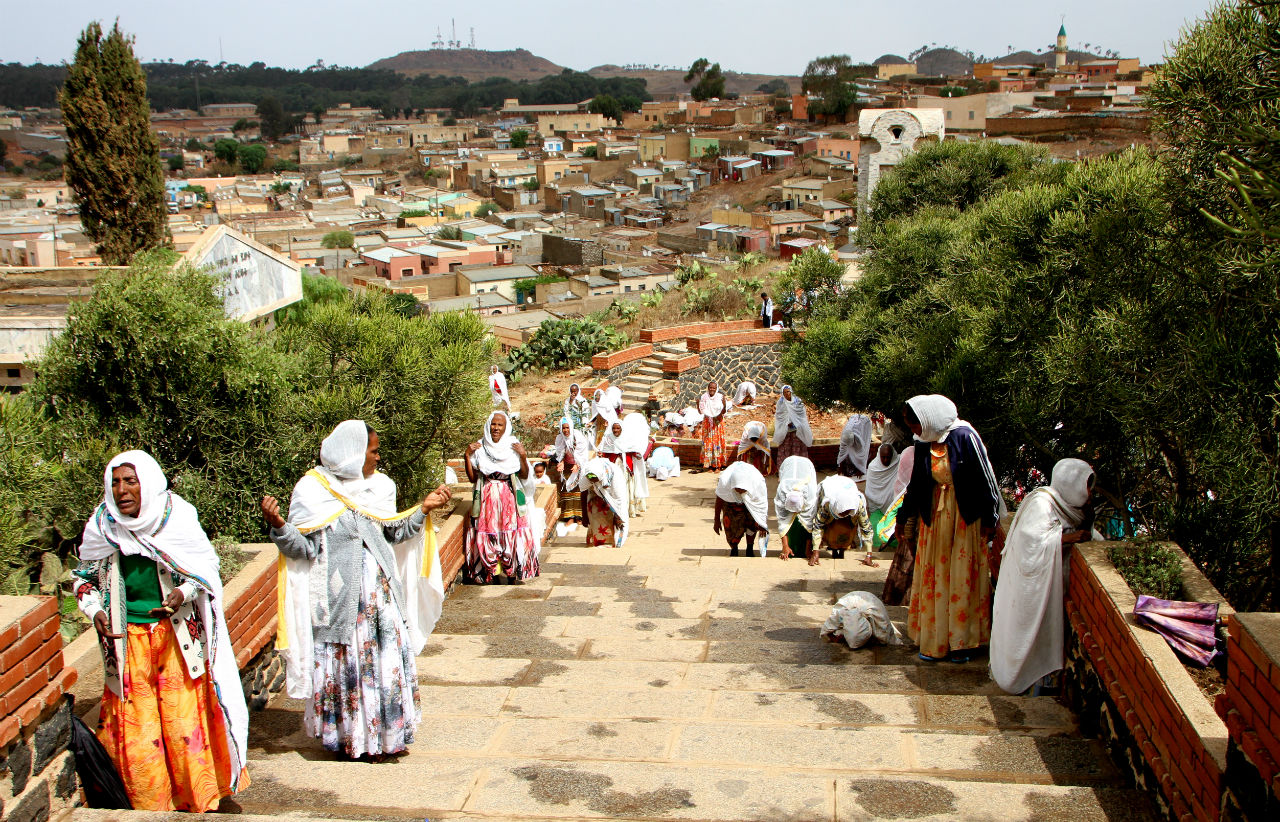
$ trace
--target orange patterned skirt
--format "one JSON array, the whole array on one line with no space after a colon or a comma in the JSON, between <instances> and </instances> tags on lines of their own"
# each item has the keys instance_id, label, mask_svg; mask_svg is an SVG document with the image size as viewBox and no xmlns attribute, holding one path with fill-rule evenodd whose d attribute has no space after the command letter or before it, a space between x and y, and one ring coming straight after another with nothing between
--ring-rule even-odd
<instances>
[{"instance_id":1,"label":"orange patterned skirt","mask_svg":"<svg viewBox=\"0 0 1280 822\"><path fill-rule=\"evenodd\" d=\"M126 662L122 679L124 700L107 688L101 706L98 736L117 767L134 808L144 810L207 812L216 808L223 797L232 795L232 777L225 722L210 674L191 680L167 619L151 624L127 625ZM238 789L248 787L248 774L241 774Z\"/></svg>"}]
</instances>

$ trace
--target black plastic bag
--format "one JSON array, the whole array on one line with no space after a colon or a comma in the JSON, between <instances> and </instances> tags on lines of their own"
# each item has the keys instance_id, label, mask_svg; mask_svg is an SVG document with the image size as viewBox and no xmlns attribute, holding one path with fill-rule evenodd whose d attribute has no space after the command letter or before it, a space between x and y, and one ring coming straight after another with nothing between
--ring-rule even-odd
<instances>
[{"instance_id":1,"label":"black plastic bag","mask_svg":"<svg viewBox=\"0 0 1280 822\"><path fill-rule=\"evenodd\" d=\"M71 736L69 747L74 756L77 775L84 791L87 805L92 808L109 809L132 809L124 784L109 754L93 732L74 712L74 703L72 703Z\"/></svg>"}]
</instances>

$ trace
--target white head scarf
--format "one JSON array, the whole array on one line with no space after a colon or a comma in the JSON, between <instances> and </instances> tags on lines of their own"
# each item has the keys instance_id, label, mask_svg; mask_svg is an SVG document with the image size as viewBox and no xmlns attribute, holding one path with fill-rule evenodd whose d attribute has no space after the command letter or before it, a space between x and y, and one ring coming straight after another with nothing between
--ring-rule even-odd
<instances>
[{"instance_id":1,"label":"white head scarf","mask_svg":"<svg viewBox=\"0 0 1280 822\"><path fill-rule=\"evenodd\" d=\"M368 449L368 428L365 422L358 420L348 420L341 423L321 442L321 466L335 478L345 481L361 479Z\"/></svg>"},{"instance_id":2,"label":"white head scarf","mask_svg":"<svg viewBox=\"0 0 1280 822\"><path fill-rule=\"evenodd\" d=\"M948 434L957 427L968 426L967 422L959 419L955 403L945 396L935 394L931 395L918 395L906 401L919 419L922 430L919 438L924 442L937 443L944 442Z\"/></svg>"},{"instance_id":3,"label":"white head scarf","mask_svg":"<svg viewBox=\"0 0 1280 822\"><path fill-rule=\"evenodd\" d=\"M116 454L104 470L104 500L85 526L78 554L83 561L103 560L116 553L145 556L189 578L198 587L193 610L204 625L208 644L206 649L207 669L216 686L215 692L228 720L226 728L233 786L237 786L247 750L248 711L224 614L226 606L220 574L220 561L204 531L195 508L177 494L168 490L167 478L158 463L148 453L137 450ZM124 465L132 465L139 481L140 508L136 517L126 517L120 512L111 489L112 470ZM112 641L112 647L124 675L124 639Z\"/></svg>"},{"instance_id":4,"label":"white head scarf","mask_svg":"<svg viewBox=\"0 0 1280 822\"><path fill-rule=\"evenodd\" d=\"M708 388L700 397L698 403L698 412L705 417L718 417L725 409L725 398L723 393L717 384L717 390L715 394L711 395Z\"/></svg>"},{"instance_id":5,"label":"white head scarf","mask_svg":"<svg viewBox=\"0 0 1280 822\"><path fill-rule=\"evenodd\" d=\"M484 475L500 474L511 475L519 474L521 467L521 458L512 447L519 441L512 434L510 417L504 411L498 410L491 413L485 423L479 448L474 455L477 469ZM492 422L499 414L506 420L506 426L499 441L493 441L490 428Z\"/></svg>"},{"instance_id":6,"label":"white head scarf","mask_svg":"<svg viewBox=\"0 0 1280 822\"><path fill-rule=\"evenodd\" d=\"M335 491L350 499L365 502L363 498L374 485L374 477L364 478L363 471L369 439L367 424L360 420L348 420L339 424L322 442L320 451L321 463L316 469ZM313 478L304 476L295 486L288 510L288 521L306 533L331 520L346 508L345 504ZM394 510L394 496L391 504Z\"/></svg>"},{"instance_id":7,"label":"white head scarf","mask_svg":"<svg viewBox=\"0 0 1280 822\"><path fill-rule=\"evenodd\" d=\"M580 468L584 462L589 445L586 437L577 429L573 427L570 418L566 416L561 418L555 445L555 455L557 460L563 460L567 453L572 453ZM563 428L566 424L571 428L567 439L563 432Z\"/></svg>"},{"instance_id":8,"label":"white head scarf","mask_svg":"<svg viewBox=\"0 0 1280 822\"><path fill-rule=\"evenodd\" d=\"M615 434L613 430L614 425L622 425L621 421L615 419L607 424L596 452L603 454L619 454L623 453L620 442L623 438L623 433Z\"/></svg>"},{"instance_id":9,"label":"white head scarf","mask_svg":"<svg viewBox=\"0 0 1280 822\"><path fill-rule=\"evenodd\" d=\"M622 393L620 388L615 385L610 385L604 392L604 399L607 405L614 411L616 415L620 415L623 403Z\"/></svg>"},{"instance_id":10,"label":"white head scarf","mask_svg":"<svg viewBox=\"0 0 1280 822\"><path fill-rule=\"evenodd\" d=\"M581 389L578 383L572 383L570 386L570 393L563 403L563 415L569 418L571 410L578 410L579 414L590 408L590 402L581 391ZM578 388L579 390L576 396L572 393L574 388Z\"/></svg>"},{"instance_id":11,"label":"white head scarf","mask_svg":"<svg viewBox=\"0 0 1280 822\"><path fill-rule=\"evenodd\" d=\"M774 499L775 515L777 519L779 533L784 537L798 516L803 528L808 531L812 531L818 491L818 482L815 467L811 460L800 456L791 456L784 460L779 470L779 480Z\"/></svg>"},{"instance_id":12,"label":"white head scarf","mask_svg":"<svg viewBox=\"0 0 1280 822\"><path fill-rule=\"evenodd\" d=\"M870 510L887 512L900 494L896 491L900 454L890 446L890 460L886 466L878 452L868 465L865 496Z\"/></svg>"},{"instance_id":13,"label":"white head scarf","mask_svg":"<svg viewBox=\"0 0 1280 822\"><path fill-rule=\"evenodd\" d=\"M622 419L623 432L617 443L621 453L644 454L648 447L649 431L648 423L644 415L638 412L632 412Z\"/></svg>"},{"instance_id":14,"label":"white head scarf","mask_svg":"<svg viewBox=\"0 0 1280 822\"><path fill-rule=\"evenodd\" d=\"M1088 480L1095 472L1086 462L1076 459L1064 459L1055 465L1050 486L1038 488L1025 497L1011 524L1005 542L999 580L994 594L990 657L991 676L1001 688L1010 693L1021 693L1042 677L1063 667L1063 579L1062 536L1067 527L1081 523L1089 496Z\"/></svg>"},{"instance_id":15,"label":"white head scarf","mask_svg":"<svg viewBox=\"0 0 1280 822\"><path fill-rule=\"evenodd\" d=\"M768 499L766 482L762 474L753 466L744 462L733 462L721 474L717 483L716 493L719 498L730 503L744 504L760 529L767 529L768 517ZM739 493L736 488L742 488L747 493Z\"/></svg>"},{"instance_id":16,"label":"white head scarf","mask_svg":"<svg viewBox=\"0 0 1280 822\"><path fill-rule=\"evenodd\" d=\"M491 391L495 398L509 399L508 393L506 377L499 369L497 365L493 365L491 369L489 380Z\"/></svg>"},{"instance_id":17,"label":"white head scarf","mask_svg":"<svg viewBox=\"0 0 1280 822\"><path fill-rule=\"evenodd\" d=\"M704 416L699 409L691 406L683 409L682 414L685 426L695 427L703 421ZM700 400L699 405L702 405Z\"/></svg>"},{"instance_id":18,"label":"white head scarf","mask_svg":"<svg viewBox=\"0 0 1280 822\"><path fill-rule=\"evenodd\" d=\"M739 447L739 454L745 453L746 450L754 448L763 451L766 455L772 456L768 445L768 436L767 431L763 423L758 421L751 421L745 425ZM751 441L754 436L755 442Z\"/></svg>"},{"instance_id":19,"label":"white head scarf","mask_svg":"<svg viewBox=\"0 0 1280 822\"><path fill-rule=\"evenodd\" d=\"M616 406L610 403L606 392L602 389L597 389L594 394L591 404L591 414L593 419L599 417L609 424L617 420Z\"/></svg>"},{"instance_id":20,"label":"white head scarf","mask_svg":"<svg viewBox=\"0 0 1280 822\"><path fill-rule=\"evenodd\" d=\"M667 412L664 416L664 421L666 425L673 426L683 426L685 422L683 415L676 412Z\"/></svg>"},{"instance_id":21,"label":"white head scarf","mask_svg":"<svg viewBox=\"0 0 1280 822\"><path fill-rule=\"evenodd\" d=\"M851 460L856 478L867 475L868 449L871 441L872 425L870 417L865 414L855 414L849 418L842 431L837 458L837 465L842 464L846 458Z\"/></svg>"},{"instance_id":22,"label":"white head scarf","mask_svg":"<svg viewBox=\"0 0 1280 822\"><path fill-rule=\"evenodd\" d=\"M612 512L623 524L624 533L629 522L629 507L626 488L626 478L622 469L607 459L596 457L588 462L582 473L580 487L584 490L595 491L606 503Z\"/></svg>"},{"instance_id":23,"label":"white head scarf","mask_svg":"<svg viewBox=\"0 0 1280 822\"><path fill-rule=\"evenodd\" d=\"M791 401L780 395L776 405L775 416L775 429L773 439L773 446L779 446L785 438L790 426L794 425L797 436L806 446L812 446L813 438L808 419L807 410L802 400L793 392ZM792 387L788 385L783 385L783 392Z\"/></svg>"},{"instance_id":24,"label":"white head scarf","mask_svg":"<svg viewBox=\"0 0 1280 822\"><path fill-rule=\"evenodd\" d=\"M858 503L863 497L862 493L858 488L856 482L850 478L841 476L830 476L820 483L822 500L820 504L830 517L839 519L847 515L858 507Z\"/></svg>"},{"instance_id":25,"label":"white head scarf","mask_svg":"<svg viewBox=\"0 0 1280 822\"><path fill-rule=\"evenodd\" d=\"M737 406L742 406L749 396L753 402L758 393L757 385L751 381L742 381L739 385L735 393L733 404Z\"/></svg>"}]
</instances>

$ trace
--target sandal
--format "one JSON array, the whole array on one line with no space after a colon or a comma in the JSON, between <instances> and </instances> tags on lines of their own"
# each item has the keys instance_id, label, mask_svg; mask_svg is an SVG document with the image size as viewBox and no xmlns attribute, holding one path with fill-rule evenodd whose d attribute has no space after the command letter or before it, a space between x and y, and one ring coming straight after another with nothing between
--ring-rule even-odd
<instances>
[{"instance_id":1,"label":"sandal","mask_svg":"<svg viewBox=\"0 0 1280 822\"><path fill-rule=\"evenodd\" d=\"M918 653L918 658L923 661L931 663L936 663L940 662L945 661L945 658L933 657L927 655L922 652Z\"/></svg>"},{"instance_id":2,"label":"sandal","mask_svg":"<svg viewBox=\"0 0 1280 822\"><path fill-rule=\"evenodd\" d=\"M879 566L877 564L871 555L866 555L861 561L860 559L861 564L874 568Z\"/></svg>"}]
</instances>

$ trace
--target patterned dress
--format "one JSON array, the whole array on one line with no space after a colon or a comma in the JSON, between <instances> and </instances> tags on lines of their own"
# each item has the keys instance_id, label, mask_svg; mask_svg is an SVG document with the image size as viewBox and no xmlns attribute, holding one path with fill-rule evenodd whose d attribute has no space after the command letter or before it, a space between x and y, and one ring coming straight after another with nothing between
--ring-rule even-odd
<instances>
[{"instance_id":1,"label":"patterned dress","mask_svg":"<svg viewBox=\"0 0 1280 822\"><path fill-rule=\"evenodd\" d=\"M349 644L319 643L313 651L313 698L308 702L304 722L309 734L320 738L326 749L353 757L401 752L413 742L418 716L418 689L415 662L404 628L404 622L391 594L390 583L372 554L365 552L353 641Z\"/></svg>"},{"instance_id":2,"label":"patterned dress","mask_svg":"<svg viewBox=\"0 0 1280 822\"><path fill-rule=\"evenodd\" d=\"M500 572L511 578L523 580L539 576L539 565L531 528L527 518L518 504L508 476L495 474L480 478L476 491L481 498L479 516L471 517L464 537L465 573L468 580L486 585Z\"/></svg>"},{"instance_id":3,"label":"patterned dress","mask_svg":"<svg viewBox=\"0 0 1280 822\"><path fill-rule=\"evenodd\" d=\"M930 447L931 468L934 482L931 525L920 521L909 607L908 635L917 642L921 653L929 657L944 658L951 652L977 648L988 643L990 638L991 588L988 555L982 544L980 522L966 524L960 515L946 445L936 443Z\"/></svg>"},{"instance_id":4,"label":"patterned dress","mask_svg":"<svg viewBox=\"0 0 1280 822\"><path fill-rule=\"evenodd\" d=\"M794 430L789 430L784 438L777 448L777 460L779 464L786 460L788 457L797 456L809 458L809 449L799 437Z\"/></svg>"},{"instance_id":5,"label":"patterned dress","mask_svg":"<svg viewBox=\"0 0 1280 822\"><path fill-rule=\"evenodd\" d=\"M586 546L614 546L615 530L615 515L603 497L593 491L588 491L586 513L587 527Z\"/></svg>"},{"instance_id":6,"label":"patterned dress","mask_svg":"<svg viewBox=\"0 0 1280 822\"><path fill-rule=\"evenodd\" d=\"M723 417L714 418L706 417L701 424L702 428L701 436L702 440L701 462L703 469L722 469L727 463L727 458L725 450L725 441Z\"/></svg>"},{"instance_id":7,"label":"patterned dress","mask_svg":"<svg viewBox=\"0 0 1280 822\"><path fill-rule=\"evenodd\" d=\"M739 454L736 460L748 463L757 469L764 476L770 476L772 467L772 460L770 455L764 451L758 448L745 448L739 444Z\"/></svg>"}]
</instances>

